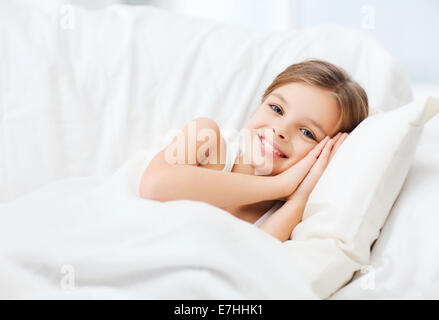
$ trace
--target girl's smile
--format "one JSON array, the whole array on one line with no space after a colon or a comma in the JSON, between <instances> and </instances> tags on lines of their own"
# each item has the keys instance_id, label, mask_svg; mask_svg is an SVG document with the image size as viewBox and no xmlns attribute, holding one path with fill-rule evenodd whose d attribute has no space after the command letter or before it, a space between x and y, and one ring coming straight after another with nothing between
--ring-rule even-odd
<instances>
[{"instance_id":1,"label":"girl's smile","mask_svg":"<svg viewBox=\"0 0 439 320\"><path fill-rule=\"evenodd\" d=\"M275 158L287 158L287 157L281 148L269 138L267 138L262 134L258 134L258 137L261 143L261 149L265 155L266 154L267 154Z\"/></svg>"}]
</instances>

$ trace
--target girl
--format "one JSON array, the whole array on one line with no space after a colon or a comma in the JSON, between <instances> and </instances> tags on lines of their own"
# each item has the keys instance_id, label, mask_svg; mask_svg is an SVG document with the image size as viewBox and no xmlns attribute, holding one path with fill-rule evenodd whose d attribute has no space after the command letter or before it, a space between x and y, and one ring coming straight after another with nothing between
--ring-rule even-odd
<instances>
[{"instance_id":1,"label":"girl","mask_svg":"<svg viewBox=\"0 0 439 320\"><path fill-rule=\"evenodd\" d=\"M308 198L331 158L350 132L368 115L368 100L365 92L360 85L353 81L345 71L330 63L319 60L310 60L290 66L278 75L264 93L261 104L245 127L246 135L244 146L235 152L227 145L216 122L209 118L196 118L185 126L180 137L176 138L153 158L143 174L140 185L140 197L161 201L186 199L206 202L223 209L240 219L255 224L261 229L283 242L288 240L295 226L300 222ZM183 157L177 164L169 160L175 147L183 151ZM198 138L203 131L213 133L213 138L204 143Z\"/></svg>"}]
</instances>

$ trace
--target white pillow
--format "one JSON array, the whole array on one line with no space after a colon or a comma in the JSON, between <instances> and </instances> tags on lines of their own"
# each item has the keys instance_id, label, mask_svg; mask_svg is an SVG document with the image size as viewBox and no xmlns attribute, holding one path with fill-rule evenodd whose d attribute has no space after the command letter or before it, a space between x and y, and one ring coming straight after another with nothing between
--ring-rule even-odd
<instances>
[{"instance_id":1,"label":"white pillow","mask_svg":"<svg viewBox=\"0 0 439 320\"><path fill-rule=\"evenodd\" d=\"M418 143L425 122L439 112L439 99L430 97L425 100L417 100L398 109L369 116L351 133L332 159L310 196L304 212L302 222L297 225L288 241L283 244L297 259L298 267L311 282L313 290L322 298L328 297L351 279L354 273L369 262L371 245L377 238L390 210L402 187Z\"/></svg>"}]
</instances>

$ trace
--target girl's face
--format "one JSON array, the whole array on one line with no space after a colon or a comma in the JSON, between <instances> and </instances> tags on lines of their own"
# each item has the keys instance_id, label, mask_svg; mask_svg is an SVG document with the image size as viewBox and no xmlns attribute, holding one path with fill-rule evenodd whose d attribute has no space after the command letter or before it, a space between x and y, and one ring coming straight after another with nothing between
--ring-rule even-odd
<instances>
[{"instance_id":1,"label":"girl's face","mask_svg":"<svg viewBox=\"0 0 439 320\"><path fill-rule=\"evenodd\" d=\"M255 168L268 168L266 163L270 163L270 172L261 174L268 175L276 175L286 170L300 160L317 144L327 136L332 137L336 134L340 123L340 113L336 99L327 90L302 83L291 83L275 89L264 101L247 124L246 128L250 134L250 140L246 139L246 150L252 150L249 146L253 146L253 153L257 151L264 162L256 161L251 156L251 166ZM269 140L273 140L275 146L282 151L284 157L279 157L270 152L270 146L266 144ZM260 139L261 133L265 138Z\"/></svg>"}]
</instances>

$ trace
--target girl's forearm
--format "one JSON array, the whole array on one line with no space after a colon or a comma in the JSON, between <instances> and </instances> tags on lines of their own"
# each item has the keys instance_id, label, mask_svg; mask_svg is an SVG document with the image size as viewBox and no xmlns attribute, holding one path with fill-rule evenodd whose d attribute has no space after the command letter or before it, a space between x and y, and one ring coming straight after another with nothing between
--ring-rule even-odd
<instances>
[{"instance_id":1,"label":"girl's forearm","mask_svg":"<svg viewBox=\"0 0 439 320\"><path fill-rule=\"evenodd\" d=\"M276 179L276 176L257 176L231 172L225 172L189 165L166 165L153 173L149 173L141 182L146 185L141 186L141 196L147 198L160 201L181 200L187 200L204 201L220 208L224 207L242 205L268 200L279 199L285 197L283 189Z\"/></svg>"},{"instance_id":2,"label":"girl's forearm","mask_svg":"<svg viewBox=\"0 0 439 320\"><path fill-rule=\"evenodd\" d=\"M260 229L270 234L276 238L283 242L289 239L291 233L298 223L301 221L306 202L306 199L298 198L294 198L293 200L289 200L284 203L283 206L278 209L259 226Z\"/></svg>"}]
</instances>

